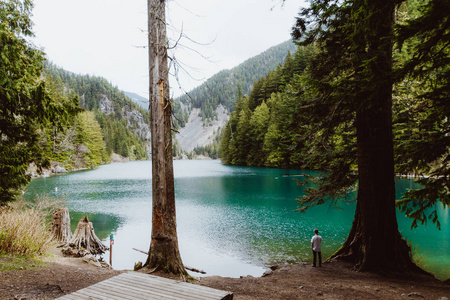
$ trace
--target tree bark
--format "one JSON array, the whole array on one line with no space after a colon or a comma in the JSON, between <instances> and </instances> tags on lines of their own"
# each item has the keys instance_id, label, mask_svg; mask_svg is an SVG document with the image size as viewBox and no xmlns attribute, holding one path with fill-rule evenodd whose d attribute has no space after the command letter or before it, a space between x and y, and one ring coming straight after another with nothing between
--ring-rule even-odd
<instances>
[{"instance_id":1,"label":"tree bark","mask_svg":"<svg viewBox=\"0 0 450 300\"><path fill-rule=\"evenodd\" d=\"M364 103L358 109L356 115L359 186L357 197L357 205L353 224L349 235L345 243L332 257L348 259L355 263L356 268L360 270L403 270L415 267L411 260L409 247L399 232L396 216L395 199L394 166L392 125L392 82L391 78L392 68L392 29L394 22L394 5L391 0L379 1L368 1L368 11L373 14L370 31L373 34L368 42L367 56L372 60L369 73L373 76L371 82L373 88L367 92L366 99L360 99Z\"/></svg>"},{"instance_id":2,"label":"tree bark","mask_svg":"<svg viewBox=\"0 0 450 300\"><path fill-rule=\"evenodd\" d=\"M75 249L76 253L71 250L69 252L67 248L62 250L66 253L72 253L76 256L83 256L89 253L94 255L101 254L105 253L109 248L103 244L99 238L95 235L93 226L86 215L80 220L74 233L72 237L65 246Z\"/></svg>"},{"instance_id":3,"label":"tree bark","mask_svg":"<svg viewBox=\"0 0 450 300\"><path fill-rule=\"evenodd\" d=\"M52 213L52 220L50 224L50 230L52 233L53 239L62 244L66 244L70 240L72 236L69 212L68 208L64 208L56 210Z\"/></svg>"},{"instance_id":4,"label":"tree bark","mask_svg":"<svg viewBox=\"0 0 450 300\"><path fill-rule=\"evenodd\" d=\"M187 273L183 265L179 251L176 226L174 182L172 148L172 124L171 120L172 110L169 94L169 87L167 57L167 45L165 15L165 0L148 0L149 59L150 91L151 133L152 155L152 234L148 258L144 266L153 271L164 270L185 278Z\"/></svg>"}]
</instances>

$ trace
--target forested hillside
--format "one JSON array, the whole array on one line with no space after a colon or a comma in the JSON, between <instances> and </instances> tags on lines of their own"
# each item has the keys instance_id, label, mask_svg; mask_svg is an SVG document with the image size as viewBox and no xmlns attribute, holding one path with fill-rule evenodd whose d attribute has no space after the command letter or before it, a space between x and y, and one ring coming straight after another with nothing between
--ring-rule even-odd
<instances>
[{"instance_id":1,"label":"forested hillside","mask_svg":"<svg viewBox=\"0 0 450 300\"><path fill-rule=\"evenodd\" d=\"M148 98L143 97L137 94L132 92L124 91L125 96L126 96L145 110L148 110L149 108L149 102Z\"/></svg>"},{"instance_id":2,"label":"forested hillside","mask_svg":"<svg viewBox=\"0 0 450 300\"><path fill-rule=\"evenodd\" d=\"M321 168L327 159L320 164L319 149L332 157L354 155L355 132L352 128L353 118L333 129L312 130L313 126L324 123L327 119L318 117L327 112L331 116L341 109L347 109L337 105L337 111L330 111L331 107L316 105L319 95L312 83L306 67L312 62L319 64L315 58L321 50L311 45L299 48L293 57L287 57L283 65L256 82L248 97L241 93L237 98L237 104L223 133L220 150L220 156L224 164L296 168ZM393 90L393 99L394 143L397 157L396 172L414 173L419 171L413 162L420 164L420 172L430 173L442 166L441 162L445 160L445 134L448 121L444 110L438 111L432 104L435 100L439 107L444 107L441 98L433 100L437 95L431 92L435 87L440 91L445 91L445 86L441 87L430 78L425 78L420 75L398 81ZM403 51L396 51L394 56L395 66L398 70L408 65L408 61L414 57L413 47L421 42L416 38L404 43ZM440 141L436 145L436 155L426 158L417 154L431 140ZM404 18L416 14L417 4L402 7L398 14ZM318 143L317 141L332 133L327 143ZM321 82L321 78L314 78L314 83L326 85L330 83ZM448 48L442 47L442 57L448 56ZM449 74L443 64L443 69L435 74ZM440 81L446 75L439 75ZM407 159L407 155L415 155Z\"/></svg>"},{"instance_id":3,"label":"forested hillside","mask_svg":"<svg viewBox=\"0 0 450 300\"><path fill-rule=\"evenodd\" d=\"M304 149L305 138L299 118L302 102L295 98L301 90L301 75L307 66L308 57L313 53L313 49L300 47L293 56L289 54L286 58L283 65L270 72L264 77L255 82L253 89L248 96L240 93L237 98L236 106L223 133L220 148L220 155L223 163L227 164L295 168L303 167L302 153Z\"/></svg>"},{"instance_id":4,"label":"forested hillside","mask_svg":"<svg viewBox=\"0 0 450 300\"><path fill-rule=\"evenodd\" d=\"M215 110L219 105L223 105L228 111L232 111L236 103L236 96L240 87L242 94L249 94L255 81L263 77L270 71L276 69L278 65L282 63L289 51L294 52L296 47L290 40L279 45L273 47L258 55L247 60L231 70L224 70L211 77L203 84L189 92L185 95L176 99L180 101L184 104L189 104L194 108L201 108L201 115L202 119L205 124L216 116ZM184 122L182 114L180 119Z\"/></svg>"},{"instance_id":5,"label":"forested hillside","mask_svg":"<svg viewBox=\"0 0 450 300\"><path fill-rule=\"evenodd\" d=\"M76 75L50 64L45 64L44 71L48 87L54 99L61 98L74 98L83 111L78 114L64 125L59 128L54 126L43 128L41 142L47 150L53 165L58 165L68 170L75 168L91 168L110 161L112 154L117 154L125 158L133 160L148 158L147 151L147 146L150 135L148 126L149 118L148 112L137 105L116 88L102 78L85 75Z\"/></svg>"},{"instance_id":6,"label":"forested hillside","mask_svg":"<svg viewBox=\"0 0 450 300\"><path fill-rule=\"evenodd\" d=\"M295 51L296 45L289 41L273 47L258 55L247 60L231 70L224 70L213 76L204 83L181 97L174 99L174 112L175 118L174 123L178 125L180 131L175 135L174 152L176 156L194 157L199 154L217 159L221 134L228 119L229 113L235 108L237 94L249 94L254 84L259 85L264 90L270 91L271 87L262 85L261 78L279 68L287 56L291 57L290 53ZM138 97L132 97L134 101L139 101Z\"/></svg>"}]
</instances>

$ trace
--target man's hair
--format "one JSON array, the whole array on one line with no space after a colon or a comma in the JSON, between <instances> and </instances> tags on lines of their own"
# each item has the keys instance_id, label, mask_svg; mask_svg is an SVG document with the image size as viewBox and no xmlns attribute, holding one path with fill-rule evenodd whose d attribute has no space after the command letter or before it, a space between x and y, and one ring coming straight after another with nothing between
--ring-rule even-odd
<instances>
[{"instance_id":1,"label":"man's hair","mask_svg":"<svg viewBox=\"0 0 450 300\"><path fill-rule=\"evenodd\" d=\"M317 234L318 234L319 230L318 232L318 229L314 229L314 233Z\"/></svg>"}]
</instances>

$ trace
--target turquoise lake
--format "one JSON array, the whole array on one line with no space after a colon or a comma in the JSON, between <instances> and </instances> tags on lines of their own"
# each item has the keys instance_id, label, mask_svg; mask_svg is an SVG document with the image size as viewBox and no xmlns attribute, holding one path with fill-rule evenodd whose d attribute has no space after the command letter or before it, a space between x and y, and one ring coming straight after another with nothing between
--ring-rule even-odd
<instances>
[{"instance_id":1,"label":"turquoise lake","mask_svg":"<svg viewBox=\"0 0 450 300\"><path fill-rule=\"evenodd\" d=\"M183 264L207 271L207 276L216 275L234 277L250 275L261 276L266 267L274 264L308 262L312 261L310 241L314 228L318 228L323 239L323 256L329 256L341 246L349 232L354 214L355 204L341 204L342 210L337 210L326 205L317 206L302 214L293 211L297 208L296 198L302 195L302 189L294 181L309 171L262 168L225 166L216 160L180 160L174 162L178 238ZM133 269L134 263L146 260L146 255L136 251L131 248L148 251L151 234L151 161L139 161L104 165L95 170L77 172L64 175L33 179L27 189L25 197L32 198L37 194L46 193L55 197L64 196L71 213L73 231L82 215L88 214L98 237L108 246L110 233L115 235L112 260L114 269ZM440 232L433 223L410 230L411 221L398 211L399 231L412 244L415 258L421 267L431 272L441 279L450 279L450 221L449 210L438 206L438 214L441 224ZM417 185L411 180L398 178L395 183L398 196ZM109 262L109 251L103 257ZM191 273L194 277L200 274Z\"/></svg>"}]
</instances>

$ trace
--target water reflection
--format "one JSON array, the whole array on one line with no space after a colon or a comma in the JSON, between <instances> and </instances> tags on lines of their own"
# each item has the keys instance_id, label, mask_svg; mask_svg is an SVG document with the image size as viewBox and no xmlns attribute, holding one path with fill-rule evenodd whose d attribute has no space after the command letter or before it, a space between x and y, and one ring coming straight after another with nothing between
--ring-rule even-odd
<instances>
[{"instance_id":1,"label":"water reflection","mask_svg":"<svg viewBox=\"0 0 450 300\"><path fill-rule=\"evenodd\" d=\"M117 231L119 225L124 222L118 217L113 215L103 214L98 214L70 211L71 229L73 233L77 226L79 221L87 214L89 221L93 223L94 230L96 235L99 239L104 240L108 238L111 233Z\"/></svg>"}]
</instances>

